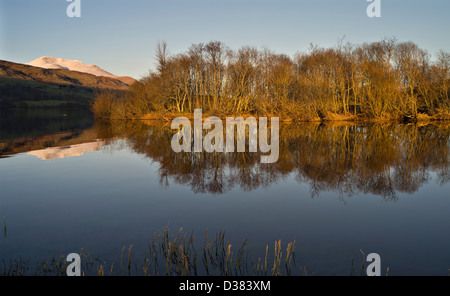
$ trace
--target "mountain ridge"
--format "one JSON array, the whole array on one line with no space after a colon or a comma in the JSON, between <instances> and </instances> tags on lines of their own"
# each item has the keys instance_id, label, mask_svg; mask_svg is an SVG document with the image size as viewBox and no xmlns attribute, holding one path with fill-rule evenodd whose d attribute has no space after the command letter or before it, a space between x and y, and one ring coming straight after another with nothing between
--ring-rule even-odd
<instances>
[{"instance_id":1,"label":"mountain ridge","mask_svg":"<svg viewBox=\"0 0 450 296\"><path fill-rule=\"evenodd\" d=\"M112 77L98 76L92 74L64 69L49 69L0 60L0 111L12 108L44 108L67 107L89 107L91 101L95 93L101 90L106 89L116 92L125 92L136 80L130 77L129 84L123 81Z\"/></svg>"},{"instance_id":2,"label":"mountain ridge","mask_svg":"<svg viewBox=\"0 0 450 296\"><path fill-rule=\"evenodd\" d=\"M129 84L119 79L113 78L112 77L98 76L83 72L64 69L49 69L2 60L0 60L0 77L7 78L13 78L27 80L32 80L47 83L67 84L95 88L102 88L119 89L124 90L128 88L132 83ZM136 81L130 77L134 82Z\"/></svg>"},{"instance_id":3,"label":"mountain ridge","mask_svg":"<svg viewBox=\"0 0 450 296\"><path fill-rule=\"evenodd\" d=\"M74 60L59 58L48 56L44 56L25 64L26 65L47 69L58 69L74 71L90 74L100 77L106 77L116 79L124 82L129 85L135 82L134 78L127 76L119 76L112 74L101 68L95 65L91 64L86 64L78 60Z\"/></svg>"}]
</instances>

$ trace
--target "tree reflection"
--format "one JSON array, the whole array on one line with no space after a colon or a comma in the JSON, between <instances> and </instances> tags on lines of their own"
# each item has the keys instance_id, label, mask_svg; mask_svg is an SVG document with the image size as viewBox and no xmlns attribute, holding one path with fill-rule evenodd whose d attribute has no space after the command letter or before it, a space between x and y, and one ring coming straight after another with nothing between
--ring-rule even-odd
<instances>
[{"instance_id":1,"label":"tree reflection","mask_svg":"<svg viewBox=\"0 0 450 296\"><path fill-rule=\"evenodd\" d=\"M293 176L297 182L310 184L312 198L324 191L335 191L342 197L360 193L377 195L390 200L396 200L398 192L413 193L430 180L432 172L441 184L448 182L449 178L448 166L449 134L450 130L448 124L443 123L423 125L413 124L350 124L342 123L320 124L286 124L280 126L280 156L278 162L271 164L260 164L261 153L176 153L172 151L170 142L174 133L169 126L161 123L111 122L113 123L98 123L95 127L100 138L109 139L116 137L126 137L126 145L137 153L144 155L160 165L159 172L161 185L168 186L172 182L187 186L196 193L223 194L236 187L246 191L269 186L288 176ZM117 148L118 143L111 140L111 149Z\"/></svg>"}]
</instances>

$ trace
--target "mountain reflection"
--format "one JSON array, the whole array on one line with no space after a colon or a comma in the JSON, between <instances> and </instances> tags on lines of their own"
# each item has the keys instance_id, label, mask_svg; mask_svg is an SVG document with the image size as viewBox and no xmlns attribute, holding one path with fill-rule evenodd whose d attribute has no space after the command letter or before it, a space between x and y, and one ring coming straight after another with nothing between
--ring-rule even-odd
<instances>
[{"instance_id":1,"label":"mountain reflection","mask_svg":"<svg viewBox=\"0 0 450 296\"><path fill-rule=\"evenodd\" d=\"M411 125L391 124L286 124L280 126L280 154L278 162L273 164L260 164L261 153L176 153L172 151L170 143L174 133L169 126L158 123L115 122L111 124L97 123L95 127L98 138L107 139L122 137L126 139L125 145L137 153L149 158L160 165L159 171L160 183L167 187L172 182L187 186L196 193L222 194L236 187L244 191L250 191L260 187L266 187L288 176L294 176L299 183L309 183L313 197L324 191L331 191L347 196L360 193L377 195L389 199L395 199L398 192L413 193L434 176L442 184L449 181L448 163L449 135L450 130L448 124ZM110 140L110 149L123 149L124 142Z\"/></svg>"},{"instance_id":2,"label":"mountain reflection","mask_svg":"<svg viewBox=\"0 0 450 296\"><path fill-rule=\"evenodd\" d=\"M100 148L105 145L104 141L94 141L96 142L85 143L74 145L59 147L52 147L44 149L32 151L28 152L29 155L35 156L43 160L51 160L72 157L82 156L83 154L88 152L99 151Z\"/></svg>"}]
</instances>

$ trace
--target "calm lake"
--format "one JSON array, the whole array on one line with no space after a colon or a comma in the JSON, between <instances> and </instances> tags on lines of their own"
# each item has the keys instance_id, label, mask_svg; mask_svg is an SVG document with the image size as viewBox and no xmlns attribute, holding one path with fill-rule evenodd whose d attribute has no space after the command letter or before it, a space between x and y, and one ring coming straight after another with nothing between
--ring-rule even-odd
<instances>
[{"instance_id":1,"label":"calm lake","mask_svg":"<svg viewBox=\"0 0 450 296\"><path fill-rule=\"evenodd\" d=\"M281 240L283 249L288 242L296 241L296 266L318 275L350 275L353 260L358 273L362 262L362 253L380 253L382 271L389 269L389 275L448 275L450 267L450 192L449 151L450 125L444 123L422 124L280 124L280 158L275 164L260 164L260 153L178 154L172 151L170 143L174 131L170 131L170 123L96 122L87 110L22 110L0 115L0 217L5 219L7 226L0 238L0 259L7 261L22 258L34 263L54 257L84 250L111 263L119 264L122 248L133 245L131 256L138 262L145 254L152 236L166 226L175 230L181 228L188 233L194 232L201 243L207 228L212 237L222 229L235 249L247 238L249 256L257 257L264 256L266 245L273 250L275 241Z\"/></svg>"}]
</instances>

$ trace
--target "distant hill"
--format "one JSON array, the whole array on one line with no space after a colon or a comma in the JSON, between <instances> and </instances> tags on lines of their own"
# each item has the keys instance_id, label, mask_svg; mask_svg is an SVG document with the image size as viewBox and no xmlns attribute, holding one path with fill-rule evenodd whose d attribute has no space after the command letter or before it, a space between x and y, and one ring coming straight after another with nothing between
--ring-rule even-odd
<instances>
[{"instance_id":1,"label":"distant hill","mask_svg":"<svg viewBox=\"0 0 450 296\"><path fill-rule=\"evenodd\" d=\"M95 65L85 64L77 60L71 60L46 56L44 56L26 64L27 65L48 69L62 69L86 73L101 77L107 77L116 79L121 81L127 84L131 84L135 82L133 78L126 76L117 76L110 73L102 69Z\"/></svg>"},{"instance_id":2,"label":"distant hill","mask_svg":"<svg viewBox=\"0 0 450 296\"><path fill-rule=\"evenodd\" d=\"M110 89L116 91L125 91L130 85L137 81L130 77L120 77L116 78L112 77L99 76L87 73L60 68L56 69L49 69L0 60L0 108L4 109L12 107L20 108L41 107L59 107L88 106L94 92L103 89ZM88 67L92 70L96 70L98 74L102 73L100 68ZM64 68L64 63L60 66ZM57 64L53 64L55 68Z\"/></svg>"}]
</instances>

